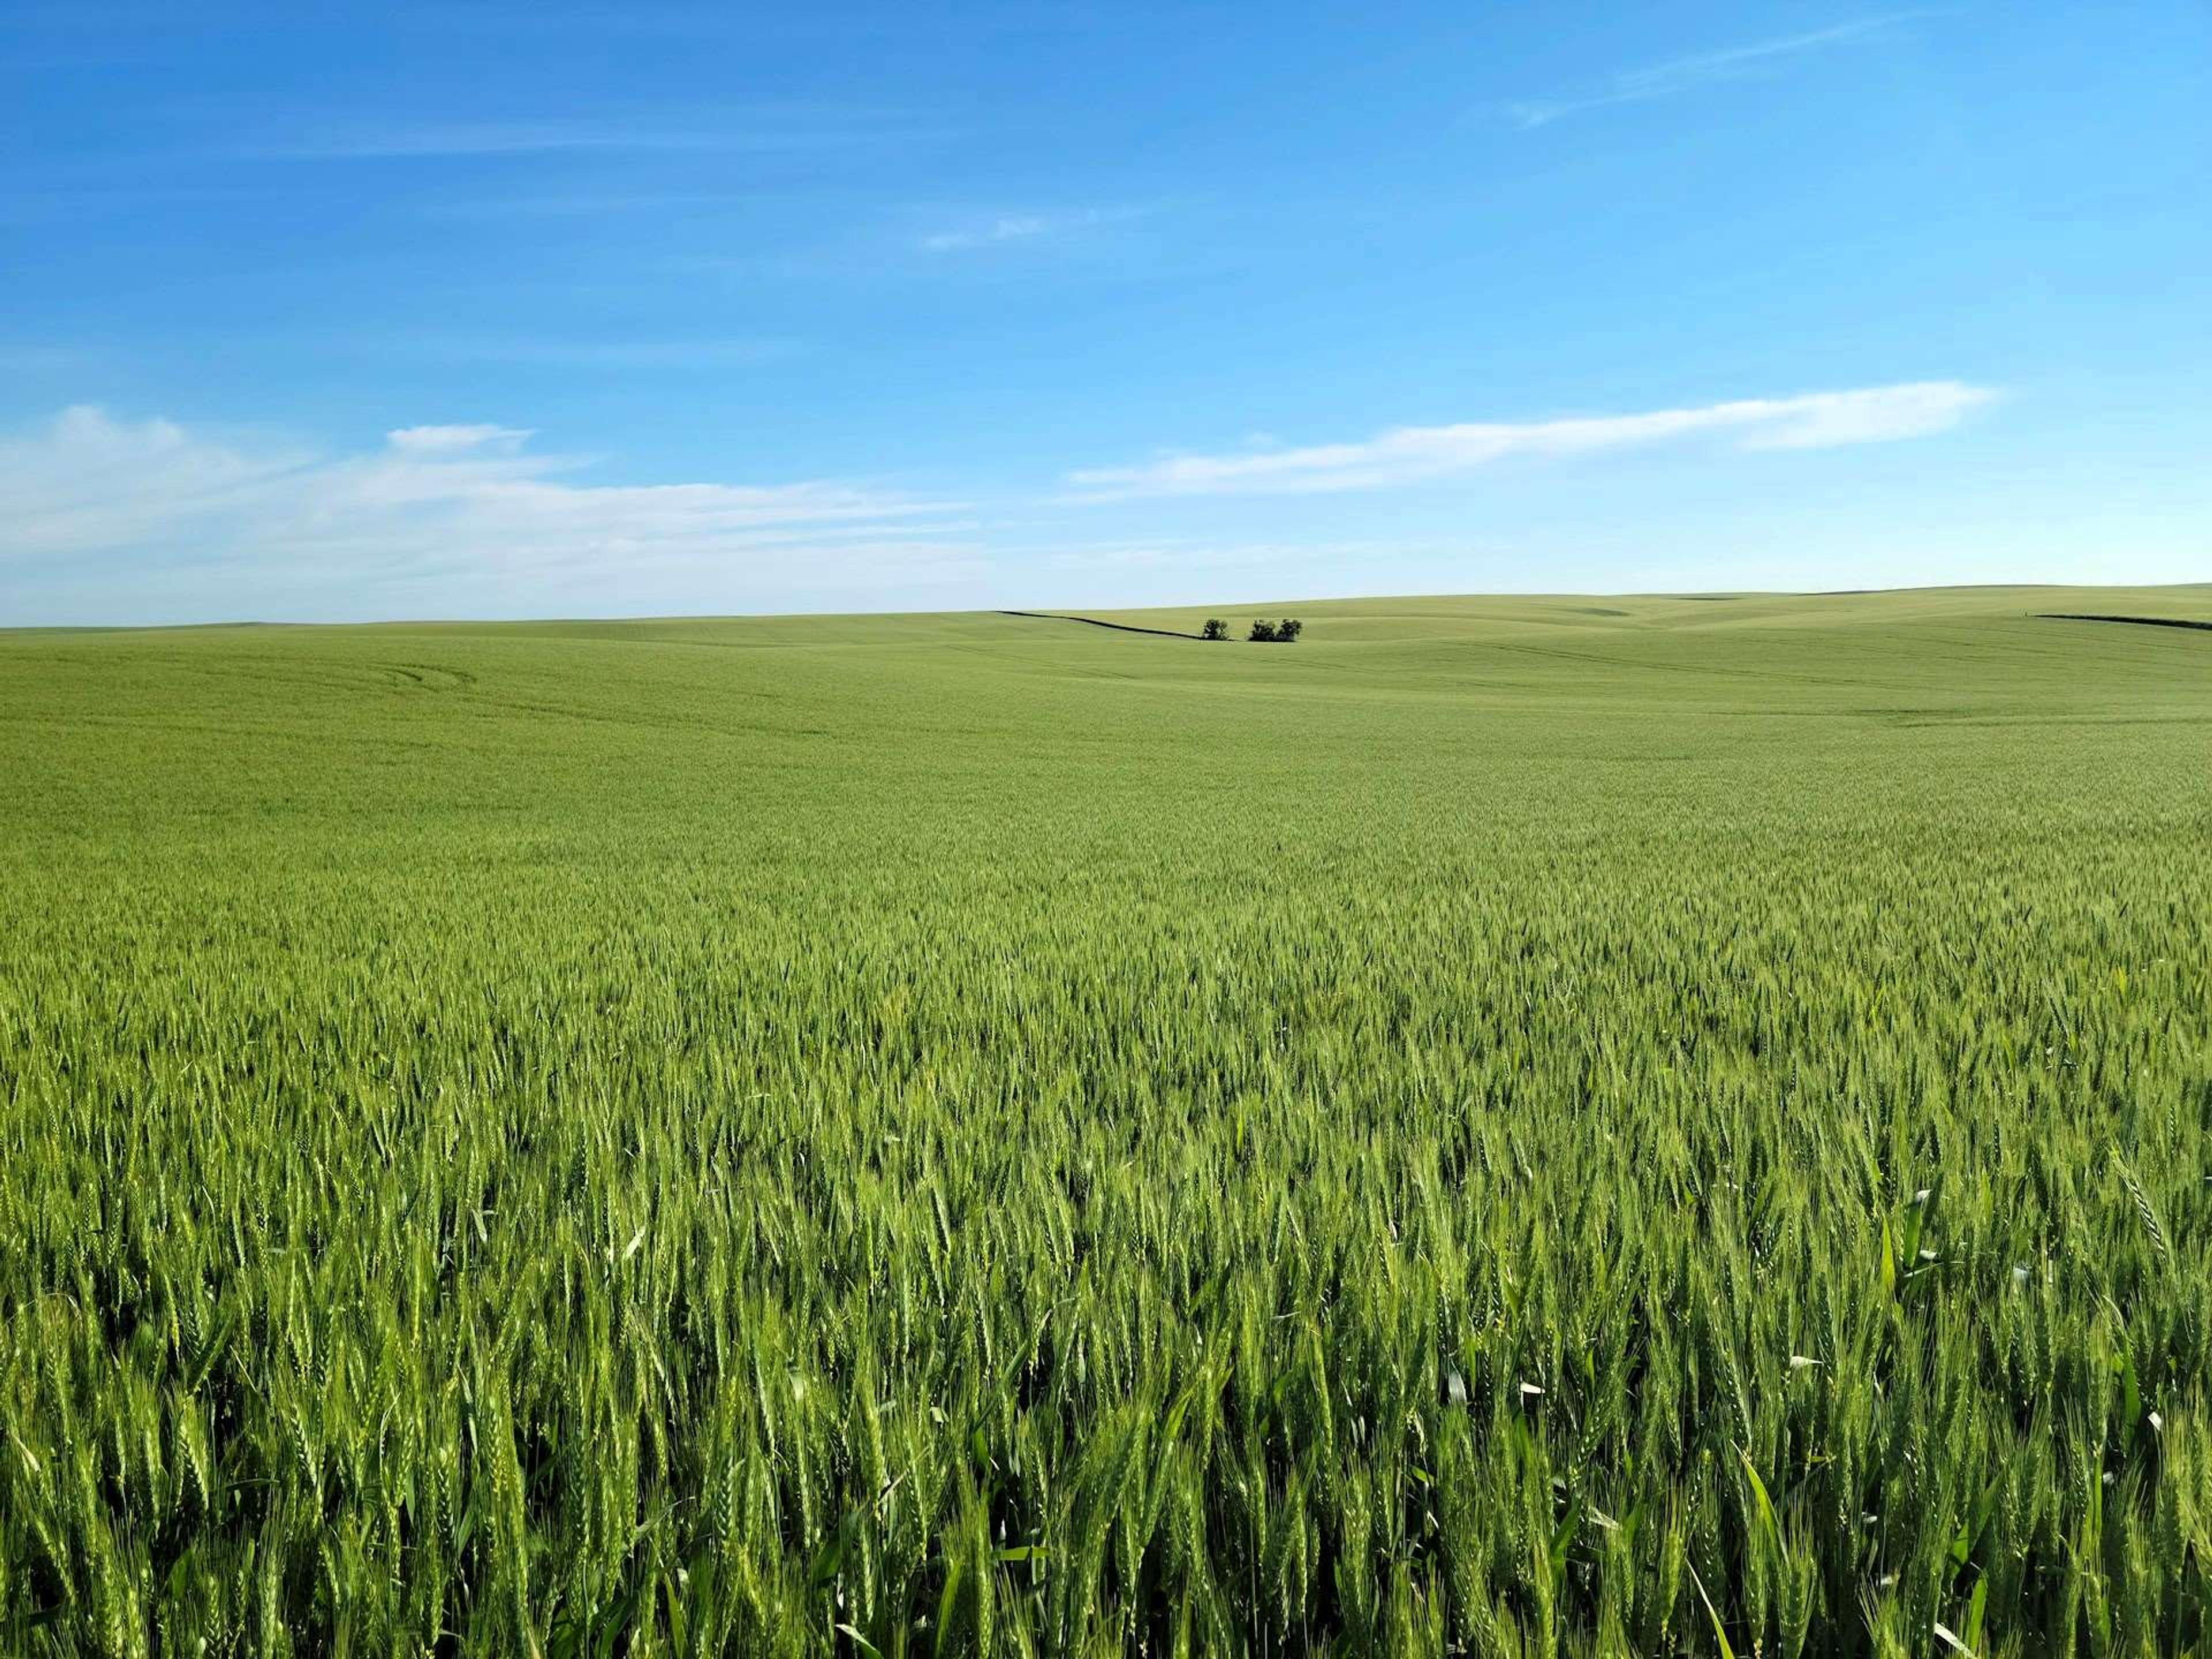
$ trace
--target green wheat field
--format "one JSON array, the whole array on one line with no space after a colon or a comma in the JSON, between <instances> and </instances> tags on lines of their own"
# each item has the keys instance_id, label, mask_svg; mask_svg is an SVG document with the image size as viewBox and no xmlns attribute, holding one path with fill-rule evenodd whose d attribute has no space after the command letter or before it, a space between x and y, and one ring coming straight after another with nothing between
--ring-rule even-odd
<instances>
[{"instance_id":1,"label":"green wheat field","mask_svg":"<svg viewBox=\"0 0 2212 1659\"><path fill-rule=\"evenodd\" d=\"M1120 616L1150 629L1230 620L1230 644L1001 615L0 634L0 1654L128 1655L2172 1655L2212 1641L2212 632L2039 614L2212 618L2212 587L1616 599L1368 600ZM1243 643L1254 615L1304 619L1297 645Z\"/></svg>"}]
</instances>

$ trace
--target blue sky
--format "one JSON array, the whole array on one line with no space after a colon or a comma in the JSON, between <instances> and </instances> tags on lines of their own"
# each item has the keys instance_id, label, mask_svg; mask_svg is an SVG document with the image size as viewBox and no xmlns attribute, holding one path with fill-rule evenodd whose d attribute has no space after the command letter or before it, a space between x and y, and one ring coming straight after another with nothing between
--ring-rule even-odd
<instances>
[{"instance_id":1,"label":"blue sky","mask_svg":"<svg viewBox=\"0 0 2212 1659\"><path fill-rule=\"evenodd\" d=\"M1382 592L1821 587L1948 581L2203 580L2212 554L2212 7L2171 4L1514 6L454 4L134 6L15 0L0 30L0 624L1129 605Z\"/></svg>"}]
</instances>

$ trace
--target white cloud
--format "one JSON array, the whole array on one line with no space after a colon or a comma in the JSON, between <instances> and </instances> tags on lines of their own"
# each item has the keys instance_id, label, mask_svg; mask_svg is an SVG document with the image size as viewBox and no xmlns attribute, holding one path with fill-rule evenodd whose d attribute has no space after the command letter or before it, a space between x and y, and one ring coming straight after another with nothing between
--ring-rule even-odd
<instances>
[{"instance_id":1,"label":"white cloud","mask_svg":"<svg viewBox=\"0 0 2212 1659\"><path fill-rule=\"evenodd\" d=\"M1953 381L1936 381L1757 399L1624 415L1395 428L1361 441L1218 455L1176 455L1132 466L1083 470L1069 474L1067 482L1091 497L1342 491L1419 482L1463 471L1516 456L1561 457L1647 446L1705 434L1728 434L1745 449L1817 448L1917 437L1948 429L1995 394L1989 390Z\"/></svg>"},{"instance_id":2,"label":"white cloud","mask_svg":"<svg viewBox=\"0 0 2212 1659\"><path fill-rule=\"evenodd\" d=\"M316 454L292 446L202 436L166 420L124 421L79 406L21 439L0 441L0 562L40 568L49 586L66 586L95 568L109 614L135 611L134 588L222 590L290 612L388 614L441 601L456 609L542 611L546 595L578 591L632 610L664 592L702 609L781 592L800 578L811 588L921 583L974 569L973 553L952 542L957 504L919 500L851 483L592 484L562 478L586 463L531 452L530 431L493 425L422 425L392 430L380 447L354 454Z\"/></svg>"},{"instance_id":3,"label":"white cloud","mask_svg":"<svg viewBox=\"0 0 2212 1659\"><path fill-rule=\"evenodd\" d=\"M472 450L508 454L519 453L533 433L526 428L507 428L489 424L430 425L397 429L386 434L387 447L403 453L417 456L448 455Z\"/></svg>"},{"instance_id":4,"label":"white cloud","mask_svg":"<svg viewBox=\"0 0 2212 1659\"><path fill-rule=\"evenodd\" d=\"M1139 217L1145 210L1124 207L1092 209L1066 213L1006 215L921 237L919 245L927 252L940 253L963 252L1006 244L1060 238L1085 229Z\"/></svg>"},{"instance_id":5,"label":"white cloud","mask_svg":"<svg viewBox=\"0 0 2212 1659\"><path fill-rule=\"evenodd\" d=\"M1896 25L1929 15L1922 10L1870 15L1814 31L1691 55L1616 73L1591 91L1557 99L1526 100L1506 105L1504 113L1523 128L1534 128L1570 115L1614 105L1644 101L1676 95L1710 84L1751 78L1774 70L1784 60L1889 33Z\"/></svg>"}]
</instances>

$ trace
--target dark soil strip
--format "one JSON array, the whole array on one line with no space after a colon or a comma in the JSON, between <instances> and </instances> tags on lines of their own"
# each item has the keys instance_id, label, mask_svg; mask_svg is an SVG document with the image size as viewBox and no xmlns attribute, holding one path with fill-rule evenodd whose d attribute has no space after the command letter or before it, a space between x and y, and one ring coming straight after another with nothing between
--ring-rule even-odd
<instances>
[{"instance_id":1,"label":"dark soil strip","mask_svg":"<svg viewBox=\"0 0 2212 1659\"><path fill-rule=\"evenodd\" d=\"M2212 631L2212 621L2193 620L2179 618L2086 613L2036 613L2039 619L2075 620L2209 631Z\"/></svg>"},{"instance_id":2,"label":"dark soil strip","mask_svg":"<svg viewBox=\"0 0 2212 1659\"><path fill-rule=\"evenodd\" d=\"M1173 638L1198 640L1204 636L1197 634L1127 624L1084 617L1055 613L1041 613L1021 611L1003 611L997 614L1035 619L1066 621L1120 631Z\"/></svg>"}]
</instances>

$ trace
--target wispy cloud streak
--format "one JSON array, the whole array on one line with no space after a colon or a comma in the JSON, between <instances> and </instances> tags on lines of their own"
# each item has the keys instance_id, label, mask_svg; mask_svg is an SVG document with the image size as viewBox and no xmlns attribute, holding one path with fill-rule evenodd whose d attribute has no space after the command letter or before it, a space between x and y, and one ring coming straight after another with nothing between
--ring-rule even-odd
<instances>
[{"instance_id":1,"label":"wispy cloud streak","mask_svg":"<svg viewBox=\"0 0 2212 1659\"><path fill-rule=\"evenodd\" d=\"M1729 434L1742 449L1811 449L1918 437L1948 429L1995 395L1990 390L1954 381L1933 381L1754 399L1629 414L1519 422L1480 422L1395 428L1360 441L1222 455L1176 455L1132 466L1088 469L1068 474L1066 483L1091 500L1145 495L1321 493L1376 488L1436 479L1517 457L1565 457L1647 447L1705 435Z\"/></svg>"},{"instance_id":2,"label":"wispy cloud streak","mask_svg":"<svg viewBox=\"0 0 2212 1659\"><path fill-rule=\"evenodd\" d=\"M1504 115L1526 130L1540 127L1565 117L1601 107L1674 97L1710 84L1753 78L1775 70L1786 60L1893 33L1899 25L1929 14L1923 11L1899 11L1863 17L1817 30L1686 56L1618 72L1590 90L1559 98L1517 101L1504 106Z\"/></svg>"},{"instance_id":3,"label":"wispy cloud streak","mask_svg":"<svg viewBox=\"0 0 2212 1659\"><path fill-rule=\"evenodd\" d=\"M920 246L932 253L952 253L1016 243L1056 240L1087 229L1140 217L1146 210L1132 207L1113 207L1053 214L1002 215L972 224L927 234L920 239Z\"/></svg>"}]
</instances>

